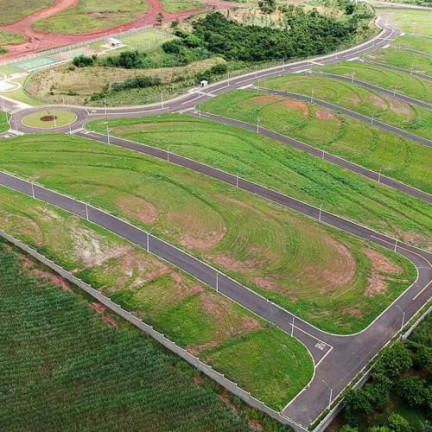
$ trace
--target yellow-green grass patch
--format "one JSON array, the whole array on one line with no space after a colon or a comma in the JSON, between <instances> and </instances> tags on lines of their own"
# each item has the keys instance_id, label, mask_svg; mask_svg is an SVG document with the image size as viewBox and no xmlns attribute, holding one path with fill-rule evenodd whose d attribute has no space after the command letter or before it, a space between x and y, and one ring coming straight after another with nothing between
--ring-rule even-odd
<instances>
[{"instance_id":1,"label":"yellow-green grass patch","mask_svg":"<svg viewBox=\"0 0 432 432\"><path fill-rule=\"evenodd\" d=\"M48 129L65 126L70 124L76 121L77 117L75 113L70 111L62 110L45 110L43 111L38 111L27 115L23 117L22 122L25 126L40 129Z\"/></svg>"}]
</instances>

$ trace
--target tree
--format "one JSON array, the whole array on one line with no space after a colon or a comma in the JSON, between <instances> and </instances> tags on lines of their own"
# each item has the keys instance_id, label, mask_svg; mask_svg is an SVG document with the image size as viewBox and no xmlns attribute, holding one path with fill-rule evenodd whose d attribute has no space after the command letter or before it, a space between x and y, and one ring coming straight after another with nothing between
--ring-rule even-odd
<instances>
[{"instance_id":1,"label":"tree","mask_svg":"<svg viewBox=\"0 0 432 432\"><path fill-rule=\"evenodd\" d=\"M354 427L352 427L349 425L344 425L340 430L340 432L358 432L358 428Z\"/></svg>"},{"instance_id":2,"label":"tree","mask_svg":"<svg viewBox=\"0 0 432 432\"><path fill-rule=\"evenodd\" d=\"M424 405L426 401L426 397L427 389L425 380L418 377L410 377L402 379L398 387L399 396L403 398L410 406L415 407L420 407Z\"/></svg>"},{"instance_id":3,"label":"tree","mask_svg":"<svg viewBox=\"0 0 432 432\"><path fill-rule=\"evenodd\" d=\"M411 355L409 351L403 343L397 343L384 351L381 357L378 361L375 368L375 372L386 376L393 380L399 378L402 373L410 369L413 365L413 361Z\"/></svg>"},{"instance_id":4,"label":"tree","mask_svg":"<svg viewBox=\"0 0 432 432\"><path fill-rule=\"evenodd\" d=\"M346 395L344 400L345 402L345 419L350 426L355 426L360 424L361 420L360 415L362 414L371 415L373 411L370 394L364 389L358 389L354 390L349 390Z\"/></svg>"},{"instance_id":5,"label":"tree","mask_svg":"<svg viewBox=\"0 0 432 432\"><path fill-rule=\"evenodd\" d=\"M276 9L277 5L276 4L276 0L260 0L258 3L258 5L262 13L269 14L273 13Z\"/></svg>"},{"instance_id":6,"label":"tree","mask_svg":"<svg viewBox=\"0 0 432 432\"><path fill-rule=\"evenodd\" d=\"M411 427L408 421L402 416L396 413L393 413L389 416L387 424L390 429L395 432L409 432L411 431Z\"/></svg>"},{"instance_id":7,"label":"tree","mask_svg":"<svg viewBox=\"0 0 432 432\"><path fill-rule=\"evenodd\" d=\"M177 19L175 19L171 22L170 27L173 29L177 29L179 25L179 20Z\"/></svg>"},{"instance_id":8,"label":"tree","mask_svg":"<svg viewBox=\"0 0 432 432\"><path fill-rule=\"evenodd\" d=\"M161 26L164 18L163 14L160 11L156 16L156 21L159 26Z\"/></svg>"}]
</instances>

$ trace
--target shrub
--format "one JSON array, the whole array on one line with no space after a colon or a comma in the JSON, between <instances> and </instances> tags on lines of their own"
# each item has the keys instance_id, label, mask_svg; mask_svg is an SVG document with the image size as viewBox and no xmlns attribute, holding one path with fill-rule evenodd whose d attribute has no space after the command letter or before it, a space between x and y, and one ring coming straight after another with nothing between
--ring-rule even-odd
<instances>
[{"instance_id":1,"label":"shrub","mask_svg":"<svg viewBox=\"0 0 432 432\"><path fill-rule=\"evenodd\" d=\"M93 56L86 56L82 54L83 55L76 56L73 60L73 65L77 67L86 67L94 65L95 59Z\"/></svg>"}]
</instances>

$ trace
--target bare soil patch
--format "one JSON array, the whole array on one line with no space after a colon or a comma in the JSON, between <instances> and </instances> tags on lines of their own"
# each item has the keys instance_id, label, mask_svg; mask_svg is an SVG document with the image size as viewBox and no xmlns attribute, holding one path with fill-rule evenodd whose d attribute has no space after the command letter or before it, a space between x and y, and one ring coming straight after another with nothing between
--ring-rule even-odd
<instances>
[{"instance_id":1,"label":"bare soil patch","mask_svg":"<svg viewBox=\"0 0 432 432\"><path fill-rule=\"evenodd\" d=\"M340 125L341 121L339 117L339 116L328 111L323 109L316 109L315 114L316 118L320 120L330 120L338 122Z\"/></svg>"},{"instance_id":2,"label":"bare soil patch","mask_svg":"<svg viewBox=\"0 0 432 432\"><path fill-rule=\"evenodd\" d=\"M130 196L123 196L115 200L115 205L127 215L136 219L146 224L152 224L156 220L157 216L157 208L151 203L141 197L128 195Z\"/></svg>"},{"instance_id":3,"label":"bare soil patch","mask_svg":"<svg viewBox=\"0 0 432 432\"><path fill-rule=\"evenodd\" d=\"M379 96L374 94L373 94L369 96L369 99L373 104L375 106L382 109L388 109L388 104L386 100Z\"/></svg>"},{"instance_id":4,"label":"bare soil patch","mask_svg":"<svg viewBox=\"0 0 432 432\"><path fill-rule=\"evenodd\" d=\"M46 122L50 122L56 120L57 120L57 116L51 115L45 115L40 118L41 121Z\"/></svg>"}]
</instances>

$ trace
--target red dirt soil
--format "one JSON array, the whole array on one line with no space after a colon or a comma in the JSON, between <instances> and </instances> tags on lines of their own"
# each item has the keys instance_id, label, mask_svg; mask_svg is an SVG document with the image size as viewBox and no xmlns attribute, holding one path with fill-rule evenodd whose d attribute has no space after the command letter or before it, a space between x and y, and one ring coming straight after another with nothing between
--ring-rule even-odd
<instances>
[{"instance_id":1,"label":"red dirt soil","mask_svg":"<svg viewBox=\"0 0 432 432\"><path fill-rule=\"evenodd\" d=\"M239 7L237 3L232 3L221 0L205 0L206 7L199 8L173 13L164 10L160 0L147 0L148 4L148 12L132 22L91 33L72 35L68 35L56 33L47 33L33 29L32 26L35 22L41 19L50 17L65 10L73 8L79 4L79 0L55 0L54 4L47 8L36 12L23 18L15 23L4 26L0 26L0 30L8 31L20 34L28 38L25 43L17 45L4 45L9 52L1 57L0 61L7 60L20 57L37 52L90 40L96 38L118 33L132 29L155 24L157 14L162 12L164 17L164 22L168 22L176 19L183 20L196 13L205 11L213 8L217 9L233 7Z\"/></svg>"}]
</instances>

